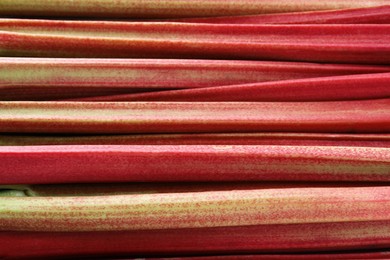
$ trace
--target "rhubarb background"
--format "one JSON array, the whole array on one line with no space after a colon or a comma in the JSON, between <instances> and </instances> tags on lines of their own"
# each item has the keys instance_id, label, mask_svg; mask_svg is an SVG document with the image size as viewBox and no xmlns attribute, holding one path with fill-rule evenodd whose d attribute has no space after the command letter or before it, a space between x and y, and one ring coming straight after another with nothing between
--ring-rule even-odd
<instances>
[{"instance_id":1,"label":"rhubarb background","mask_svg":"<svg viewBox=\"0 0 390 260\"><path fill-rule=\"evenodd\" d=\"M291 0L189 0L185 1L137 0L1 0L0 5L0 259L129 259L133 258L207 260L232 259L389 259L390 238L390 0Z\"/></svg>"}]
</instances>

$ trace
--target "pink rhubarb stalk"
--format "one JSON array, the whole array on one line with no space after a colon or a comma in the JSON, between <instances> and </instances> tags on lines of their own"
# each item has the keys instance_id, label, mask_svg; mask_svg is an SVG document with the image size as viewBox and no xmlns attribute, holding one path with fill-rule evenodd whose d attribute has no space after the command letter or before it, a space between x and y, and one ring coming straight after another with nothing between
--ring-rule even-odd
<instances>
[{"instance_id":1,"label":"pink rhubarb stalk","mask_svg":"<svg viewBox=\"0 0 390 260\"><path fill-rule=\"evenodd\" d=\"M183 23L157 22L113 22L91 21L36 21L4 20L0 25L0 53L5 56L75 57L166 58L261 59L346 63L354 63L389 64L390 48L390 25L255 25Z\"/></svg>"},{"instance_id":2,"label":"pink rhubarb stalk","mask_svg":"<svg viewBox=\"0 0 390 260\"><path fill-rule=\"evenodd\" d=\"M346 188L314 188L242 190L208 192L124 195L81 197L5 197L1 199L0 210L0 231L43 231L48 232L69 231L114 231L192 228L201 228L289 224L349 222L382 221L390 221L390 187L350 187Z\"/></svg>"},{"instance_id":3,"label":"pink rhubarb stalk","mask_svg":"<svg viewBox=\"0 0 390 260\"><path fill-rule=\"evenodd\" d=\"M385 133L390 131L390 99L326 102L0 102L0 131L11 133L78 133L99 134L154 133L237 132L259 132L263 131L296 132L327 132L340 133L345 132Z\"/></svg>"},{"instance_id":4,"label":"pink rhubarb stalk","mask_svg":"<svg viewBox=\"0 0 390 260\"><path fill-rule=\"evenodd\" d=\"M389 84L390 80L390 73L380 73L374 74L354 75L301 79L279 81L212 87L197 89L174 90L168 91L157 91L145 93L125 94L106 96L89 97L74 99L70 99L73 101L197 101L272 101L276 102L285 101L327 101L346 100L363 99L390 98L390 92Z\"/></svg>"},{"instance_id":5,"label":"pink rhubarb stalk","mask_svg":"<svg viewBox=\"0 0 390 260\"><path fill-rule=\"evenodd\" d=\"M177 22L202 23L225 24L390 24L390 5L374 7L367 8L349 9L325 11L301 12L295 12L291 13L258 15L234 16L229 16L206 18L191 18L171 20Z\"/></svg>"},{"instance_id":6,"label":"pink rhubarb stalk","mask_svg":"<svg viewBox=\"0 0 390 260\"><path fill-rule=\"evenodd\" d=\"M189 145L164 146L148 145L67 145L65 146L0 146L0 153L1 160L0 169L0 176L3 184L68 183L114 182L183 181L243 181L254 180L285 181L289 180L300 181L390 181L390 149L373 147L313 146L289 146Z\"/></svg>"},{"instance_id":7,"label":"pink rhubarb stalk","mask_svg":"<svg viewBox=\"0 0 390 260\"><path fill-rule=\"evenodd\" d=\"M289 12L319 10L328 10L379 6L388 4L388 0L374 0L370 1L360 0L333 0L319 1L303 0L285 1L265 0L261 1L245 0L238 1L230 0L218 1L220 0L199 0L173 1L152 0L146 1L129 0L113 2L109 0L84 0L80 2L52 0L37 0L32 4L26 0L2 0L0 4L0 15L19 16L39 16L84 17L123 18L127 19L132 18L160 18L183 17L196 17L213 16L236 15Z\"/></svg>"},{"instance_id":8,"label":"pink rhubarb stalk","mask_svg":"<svg viewBox=\"0 0 390 260\"><path fill-rule=\"evenodd\" d=\"M374 147L390 147L390 134L337 134L315 133L217 133L213 134L157 134L117 135L74 135L70 136L58 135L0 135L0 146L15 146L38 145L271 145L312 146L351 146Z\"/></svg>"},{"instance_id":9,"label":"pink rhubarb stalk","mask_svg":"<svg viewBox=\"0 0 390 260\"><path fill-rule=\"evenodd\" d=\"M90 257L95 256L100 258L117 256L121 259L125 256L131 257L187 255L225 254L295 252L331 251L340 250L372 250L376 248L385 250L390 247L390 221L371 221L367 222L358 222L302 224L290 224L208 228L173 229L159 230L143 230L108 232L0 232L0 256L7 259L18 258L51 258L68 256L74 258L78 256ZM329 194L329 190L324 192Z\"/></svg>"}]
</instances>

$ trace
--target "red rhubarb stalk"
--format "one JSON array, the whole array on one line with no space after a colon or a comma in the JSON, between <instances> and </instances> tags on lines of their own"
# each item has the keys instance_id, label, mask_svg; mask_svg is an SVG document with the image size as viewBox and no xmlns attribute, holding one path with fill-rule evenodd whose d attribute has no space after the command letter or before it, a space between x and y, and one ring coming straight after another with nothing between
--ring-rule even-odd
<instances>
[{"instance_id":1,"label":"red rhubarb stalk","mask_svg":"<svg viewBox=\"0 0 390 260\"><path fill-rule=\"evenodd\" d=\"M5 20L1 25L3 31L0 31L0 52L4 56L76 57L165 58L261 59L306 61L343 63L354 63L389 64L390 48L390 25L243 25L174 23L164 22L157 23L139 22L131 23L127 22L55 21L22 22Z\"/></svg>"},{"instance_id":2,"label":"red rhubarb stalk","mask_svg":"<svg viewBox=\"0 0 390 260\"><path fill-rule=\"evenodd\" d=\"M243 181L254 180L285 181L289 180L300 181L390 181L390 152L388 148L366 147L320 146L286 146L190 145L165 146L147 145L67 145L65 146L0 146L0 153L1 160L0 169L2 184L67 183L115 182L174 181Z\"/></svg>"},{"instance_id":3,"label":"red rhubarb stalk","mask_svg":"<svg viewBox=\"0 0 390 260\"><path fill-rule=\"evenodd\" d=\"M58 135L18 135L12 134L4 135L0 135L0 146L15 146L38 145L137 145L265 145L318 146L351 146L374 147L390 147L390 134L337 134L315 133L218 133L213 134L158 134L118 135L74 135L70 136Z\"/></svg>"},{"instance_id":4,"label":"red rhubarb stalk","mask_svg":"<svg viewBox=\"0 0 390 260\"><path fill-rule=\"evenodd\" d=\"M328 101L345 100L390 98L390 90L389 86L390 78L390 73L379 73L375 74L353 75L302 79L257 83L212 87L197 89L174 90L168 91L157 91L145 93L125 94L106 96L89 97L70 100L74 101L197 101L272 101L276 102L285 101Z\"/></svg>"},{"instance_id":5,"label":"red rhubarb stalk","mask_svg":"<svg viewBox=\"0 0 390 260\"><path fill-rule=\"evenodd\" d=\"M11 133L78 133L99 134L152 133L239 132L258 132L262 131L283 132L318 132L347 133L351 132L380 133L390 132L390 99L381 99L379 100L345 101L331 102L0 102L0 131Z\"/></svg>"},{"instance_id":6,"label":"red rhubarb stalk","mask_svg":"<svg viewBox=\"0 0 390 260\"><path fill-rule=\"evenodd\" d=\"M0 4L0 15L19 16L57 16L64 17L123 18L127 19L132 18L160 18L183 17L195 17L252 14L290 12L316 10L329 10L349 8L369 7L385 5L389 3L387 0L374 0L370 1L358 0L333 0L319 1L303 0L285 1L265 0L261 1L245 0L238 1L230 0L218 1L220 0L188 0L184 2L178 1L167 1L157 0L139 1L135 0L119 1L113 2L109 0L85 0L78 3L70 1L36 0L33 5L29 1L23 0L2 0Z\"/></svg>"},{"instance_id":7,"label":"red rhubarb stalk","mask_svg":"<svg viewBox=\"0 0 390 260\"><path fill-rule=\"evenodd\" d=\"M179 255L221 254L279 252L304 252L341 250L388 249L390 245L390 221L372 221L368 222L356 222L278 225L264 225L233 227L200 228L165 230L146 230L111 232L0 232L0 256L7 258L33 258L54 257L96 256L100 258L117 256L122 258L126 256L139 257L162 255L168 256Z\"/></svg>"},{"instance_id":8,"label":"red rhubarb stalk","mask_svg":"<svg viewBox=\"0 0 390 260\"><path fill-rule=\"evenodd\" d=\"M171 20L177 22L202 23L225 24L386 24L390 23L390 5L385 6L351 9L324 11L302 12L297 12L278 14L255 15L237 16L229 16L206 18L191 18Z\"/></svg>"}]
</instances>

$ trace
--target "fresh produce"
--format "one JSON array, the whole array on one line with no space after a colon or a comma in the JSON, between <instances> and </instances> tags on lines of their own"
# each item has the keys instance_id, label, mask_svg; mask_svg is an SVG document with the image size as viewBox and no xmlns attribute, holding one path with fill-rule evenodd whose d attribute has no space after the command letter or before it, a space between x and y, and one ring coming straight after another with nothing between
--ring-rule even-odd
<instances>
[{"instance_id":1,"label":"fresh produce","mask_svg":"<svg viewBox=\"0 0 390 260\"><path fill-rule=\"evenodd\" d=\"M6 20L1 24L0 39L0 52L4 56L61 57L116 58L171 58L226 59L244 59L299 61L338 63L371 64L380 64L389 65L390 47L390 24L314 25L263 25L229 24L180 23L168 22L119 22L85 21L30 21L24 22Z\"/></svg>"},{"instance_id":2,"label":"fresh produce","mask_svg":"<svg viewBox=\"0 0 390 260\"><path fill-rule=\"evenodd\" d=\"M0 58L0 100L42 100L75 98L123 93L142 92L173 89L213 87L217 86L305 78L344 75L390 72L390 67L386 66L349 65L341 64L322 64L289 62L255 61L200 60L142 59L72 59L50 58Z\"/></svg>"},{"instance_id":3,"label":"fresh produce","mask_svg":"<svg viewBox=\"0 0 390 260\"><path fill-rule=\"evenodd\" d=\"M389 259L390 234L390 0L292 0L177 0L78 0L0 0L0 259L189 259Z\"/></svg>"},{"instance_id":4,"label":"fresh produce","mask_svg":"<svg viewBox=\"0 0 390 260\"><path fill-rule=\"evenodd\" d=\"M390 181L390 149L373 147L317 146L244 146L234 145L230 146L216 145L162 145L68 145L66 146L0 146L0 155L2 159L0 166L1 179L3 184L63 183L92 182L165 181L245 181L249 180L310 181Z\"/></svg>"},{"instance_id":5,"label":"fresh produce","mask_svg":"<svg viewBox=\"0 0 390 260\"><path fill-rule=\"evenodd\" d=\"M185 101L189 102L210 101L329 101L342 100L375 99L386 98L390 97L390 89L388 86L390 79L390 73L378 73L371 74L340 76L302 79L276 81L270 82L254 83L193 89L162 91L157 91L145 93L124 94L107 96L90 97L71 99L74 101Z\"/></svg>"},{"instance_id":6,"label":"fresh produce","mask_svg":"<svg viewBox=\"0 0 390 260\"><path fill-rule=\"evenodd\" d=\"M215 191L184 192L179 190L166 193L81 197L3 197L0 214L2 230L8 230L0 233L0 252L5 256L21 257L87 255L98 256L128 255L133 256L142 255L215 254L244 252L248 253L273 252L292 250L299 252L318 250L372 249L373 243L377 249L385 249L390 243L388 218L389 186L345 187L330 186L318 187L274 187L263 189L238 186L231 185L232 191L217 186ZM65 232L10 231L15 229L35 230L39 225L39 230L64 230ZM79 232L78 230L87 228L94 230L112 230L108 231ZM186 221L190 218L199 219L199 221ZM161 229L150 229L157 224ZM237 222L249 224L236 226ZM187 226L181 229L169 227ZM126 214L134 211L138 214Z\"/></svg>"},{"instance_id":7,"label":"fresh produce","mask_svg":"<svg viewBox=\"0 0 390 260\"><path fill-rule=\"evenodd\" d=\"M324 223L306 224L272 225L263 225L232 227L202 228L154 230L143 230L107 232L0 232L0 255L11 259L19 257L29 258L58 257L93 256L101 258L123 257L168 256L211 255L220 254L282 252L308 252L343 251L351 252L352 251L380 249L387 250L390 242L390 221L370 221L368 222Z\"/></svg>"},{"instance_id":8,"label":"fresh produce","mask_svg":"<svg viewBox=\"0 0 390 260\"><path fill-rule=\"evenodd\" d=\"M121 134L132 133L174 133L215 132L248 132L271 131L347 133L351 132L360 133L387 133L390 129L390 99L374 100L342 101L336 102L217 102L97 102L0 102L0 132L27 133Z\"/></svg>"},{"instance_id":9,"label":"fresh produce","mask_svg":"<svg viewBox=\"0 0 390 260\"><path fill-rule=\"evenodd\" d=\"M0 15L19 16L51 16L74 17L81 17L122 18L126 19L137 18L156 18L214 16L231 15L290 12L317 10L328 10L352 8L381 6L389 4L388 0L373 0L369 1L359 0L328 0L324 1L296 0L288 2L279 0L263 0L259 1L253 0L242 0L238 1L230 0L201 0L171 1L155 0L139 1L135 0L119 1L113 2L109 0L83 0L78 2L54 0L36 0L32 3L26 0L2 0L0 4Z\"/></svg>"},{"instance_id":10,"label":"fresh produce","mask_svg":"<svg viewBox=\"0 0 390 260\"><path fill-rule=\"evenodd\" d=\"M1 199L0 216L0 231L98 231L143 230L189 228L201 228L260 225L346 222L383 221L388 221L390 214L389 187L359 187L337 188L300 188L223 191L214 192L147 194L83 197L5 197Z\"/></svg>"}]
</instances>

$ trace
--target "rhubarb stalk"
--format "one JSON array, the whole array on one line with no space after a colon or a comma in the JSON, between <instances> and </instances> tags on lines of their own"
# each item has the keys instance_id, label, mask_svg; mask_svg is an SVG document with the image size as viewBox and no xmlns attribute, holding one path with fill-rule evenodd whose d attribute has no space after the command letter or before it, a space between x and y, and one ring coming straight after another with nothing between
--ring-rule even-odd
<instances>
[{"instance_id":1,"label":"rhubarb stalk","mask_svg":"<svg viewBox=\"0 0 390 260\"><path fill-rule=\"evenodd\" d=\"M109 0L83 0L76 3L72 1L46 0L36 0L33 5L29 1L23 0L2 0L0 4L0 15L19 16L47 16L108 18L159 18L182 17L220 16L229 15L238 15L268 13L290 12L316 10L328 10L349 8L370 7L389 4L387 0L373 0L369 1L359 0L333 0L319 1L303 0L285 1L265 0L261 1L245 0L238 1L230 0L219 1L217 0L201 0L171 1L156 0L140 1L135 0L119 1L113 2Z\"/></svg>"},{"instance_id":2,"label":"rhubarb stalk","mask_svg":"<svg viewBox=\"0 0 390 260\"><path fill-rule=\"evenodd\" d=\"M161 89L213 87L217 86L281 80L341 75L390 72L390 67L382 66L368 66L282 62L260 61L195 60L145 59L79 59L41 58L0 58L0 100L34 100L54 98L60 99L86 96L111 95L121 93L128 93Z\"/></svg>"},{"instance_id":3,"label":"rhubarb stalk","mask_svg":"<svg viewBox=\"0 0 390 260\"><path fill-rule=\"evenodd\" d=\"M356 74L381 73L390 72L390 66L373 66L338 64L324 64L289 62L257 61L200 60L187 60L181 59L177 60L165 59L72 59L50 58L0 58L0 87L24 87L28 86L41 87L70 86L101 87L154 88L195 88L258 82L317 77Z\"/></svg>"},{"instance_id":4,"label":"rhubarb stalk","mask_svg":"<svg viewBox=\"0 0 390 260\"><path fill-rule=\"evenodd\" d=\"M193 89L162 91L157 91L145 93L123 94L107 96L88 97L75 99L70 99L73 101L197 101L272 101L276 102L285 101L327 101L390 98L390 89L388 85L390 81L390 73L379 73L375 74L353 75L302 79L267 82L203 88L201 89Z\"/></svg>"},{"instance_id":5,"label":"rhubarb stalk","mask_svg":"<svg viewBox=\"0 0 390 260\"><path fill-rule=\"evenodd\" d=\"M390 99L326 102L165 102L0 102L0 131L11 133L83 133L94 134L159 133L232 132L258 132L265 131L349 133L349 132L384 133L390 131Z\"/></svg>"},{"instance_id":6,"label":"rhubarb stalk","mask_svg":"<svg viewBox=\"0 0 390 260\"><path fill-rule=\"evenodd\" d=\"M298 181L390 181L390 149L373 147L313 146L245 146L233 145L229 146L217 145L179 145L175 146L137 145L68 145L66 146L0 146L0 153L1 160L0 169L2 184L64 183L117 182L179 181L237 181L260 180L283 181L289 180Z\"/></svg>"},{"instance_id":7,"label":"rhubarb stalk","mask_svg":"<svg viewBox=\"0 0 390 260\"><path fill-rule=\"evenodd\" d=\"M0 53L4 56L72 57L98 57L107 58L111 57L130 58L176 58L251 59L285 60L343 63L389 64L390 48L390 25L258 25L173 23L167 22L135 22L67 21L15 22L7 20L1 23L0 40Z\"/></svg>"},{"instance_id":8,"label":"rhubarb stalk","mask_svg":"<svg viewBox=\"0 0 390 260\"><path fill-rule=\"evenodd\" d=\"M90 256L114 258L114 256L121 257L139 257L156 256L221 254L250 253L302 252L348 250L359 250L388 249L390 245L390 221L370 221L368 222L321 223L311 224L263 225L232 227L150 230L145 230L110 232L0 232L0 256L11 258L27 258L60 257Z\"/></svg>"},{"instance_id":9,"label":"rhubarb stalk","mask_svg":"<svg viewBox=\"0 0 390 260\"><path fill-rule=\"evenodd\" d=\"M0 206L0 230L5 231L111 231L194 228L265 225L316 223L380 221L389 221L390 213L390 187L355 187L350 188L314 188L249 190L190 193L126 195L83 197L3 197Z\"/></svg>"}]
</instances>

